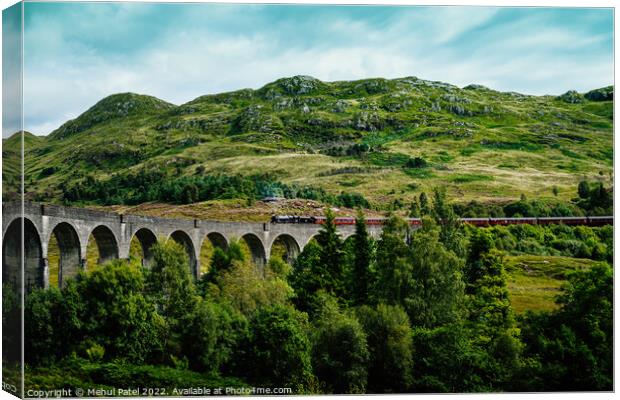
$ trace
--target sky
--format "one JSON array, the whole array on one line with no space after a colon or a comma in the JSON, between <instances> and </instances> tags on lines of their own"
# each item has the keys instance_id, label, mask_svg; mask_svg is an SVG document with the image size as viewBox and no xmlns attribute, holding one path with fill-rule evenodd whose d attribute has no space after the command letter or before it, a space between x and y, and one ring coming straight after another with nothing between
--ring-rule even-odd
<instances>
[{"instance_id":1,"label":"sky","mask_svg":"<svg viewBox=\"0 0 620 400\"><path fill-rule=\"evenodd\" d=\"M68 120L76 117L104 97L113 93L130 92L152 95L175 104L181 104L202 95L246 88L258 88L281 77L297 75L310 75L325 81L348 80L376 77L393 78L409 76L442 81L461 86L477 83L502 91L514 91L529 94L560 94L571 89L582 91L613 84L613 11L609 9L449 7L312 6L208 4L105 3L25 3L24 22L24 99L25 129L39 135L46 135ZM4 136L16 130L6 126Z\"/></svg>"}]
</instances>

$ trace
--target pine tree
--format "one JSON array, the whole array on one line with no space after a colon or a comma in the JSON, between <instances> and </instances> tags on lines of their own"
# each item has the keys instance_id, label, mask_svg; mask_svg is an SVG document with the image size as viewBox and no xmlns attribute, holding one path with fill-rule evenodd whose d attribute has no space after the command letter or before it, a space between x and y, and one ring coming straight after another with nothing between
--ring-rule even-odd
<instances>
[{"instance_id":1,"label":"pine tree","mask_svg":"<svg viewBox=\"0 0 620 400\"><path fill-rule=\"evenodd\" d=\"M327 275L325 281L326 287L321 288L327 292L335 295L341 298L344 288L344 267L342 247L342 241L337 232L335 222L335 217L332 211L328 210L326 214L326 220L319 233L316 240L321 249L319 257L320 262L324 270Z\"/></svg>"},{"instance_id":2,"label":"pine tree","mask_svg":"<svg viewBox=\"0 0 620 400\"><path fill-rule=\"evenodd\" d=\"M411 204L410 208L409 217L414 218L419 218L421 213L420 211L420 207L416 198L414 196L414 199Z\"/></svg>"},{"instance_id":3,"label":"pine tree","mask_svg":"<svg viewBox=\"0 0 620 400\"><path fill-rule=\"evenodd\" d=\"M382 234L377 246L376 263L376 269L377 275L372 294L373 299L375 303L384 303L392 305L403 304L404 300L409 292L411 277L411 266L408 261L409 253L409 249L404 241L407 234L407 227L406 222L392 214L385 222L383 229Z\"/></svg>"},{"instance_id":4,"label":"pine tree","mask_svg":"<svg viewBox=\"0 0 620 400\"><path fill-rule=\"evenodd\" d=\"M494 362L487 372L493 376L492 380L501 386L509 381L513 373L518 369L519 355L522 347L519 337L519 332L511 305L507 285L507 277L504 267L503 254L496 250L491 237L486 230L479 229L472 235L466 268L467 291L470 295L470 312L469 319L472 326L472 331L476 332L474 343L486 352Z\"/></svg>"},{"instance_id":5,"label":"pine tree","mask_svg":"<svg viewBox=\"0 0 620 400\"><path fill-rule=\"evenodd\" d=\"M363 213L360 208L356 220L356 229L353 239L354 241L353 252L354 261L351 281L353 289L353 302L357 305L365 304L368 299L368 292L371 279L371 273L370 268L372 260L372 251L371 240L367 230L365 218Z\"/></svg>"},{"instance_id":6,"label":"pine tree","mask_svg":"<svg viewBox=\"0 0 620 400\"><path fill-rule=\"evenodd\" d=\"M590 189L589 185L587 181L580 181L578 185L578 194L580 198L584 199L588 199L590 195Z\"/></svg>"},{"instance_id":7,"label":"pine tree","mask_svg":"<svg viewBox=\"0 0 620 400\"><path fill-rule=\"evenodd\" d=\"M429 215L431 210L430 209L428 198L425 192L422 192L419 197L420 208L420 212L421 216Z\"/></svg>"},{"instance_id":8,"label":"pine tree","mask_svg":"<svg viewBox=\"0 0 620 400\"><path fill-rule=\"evenodd\" d=\"M433 203L433 207L432 214L440 228L440 239L447 249L452 251L458 256L463 257L466 251L465 246L465 239L462 228L462 223L454 211L452 205L447 203L445 190L441 190L437 188L434 190Z\"/></svg>"}]
</instances>

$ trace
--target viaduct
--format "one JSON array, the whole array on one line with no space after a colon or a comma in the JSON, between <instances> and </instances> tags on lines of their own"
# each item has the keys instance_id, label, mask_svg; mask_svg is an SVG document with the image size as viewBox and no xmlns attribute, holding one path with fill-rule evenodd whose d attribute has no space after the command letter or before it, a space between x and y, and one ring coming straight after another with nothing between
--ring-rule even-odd
<instances>
[{"instance_id":1,"label":"viaduct","mask_svg":"<svg viewBox=\"0 0 620 400\"><path fill-rule=\"evenodd\" d=\"M152 261L151 246L158 240L173 240L183 245L189 257L191 272L195 278L200 276L200 253L203 243L208 240L215 247L226 248L232 239L239 239L246 242L257 265L262 268L269 258L274 242L282 243L286 250L286 260L291 263L322 226L315 224L284 224L233 222L163 218L118 214L87 209L30 203L8 202L2 204L3 261L3 281L19 282L22 256L21 235L23 229L24 284L26 288L50 286L50 268L48 258L48 247L53 234L58 244L59 252L58 281L60 285L65 280L90 267L86 264L87 245L92 234L99 252L99 264L117 258L125 259L129 257L130 243L134 237L138 240L142 249L142 264L147 267ZM354 225L337 226L339 233L344 240L354 233ZM380 236L381 226L368 226L369 232L374 237Z\"/></svg>"}]
</instances>

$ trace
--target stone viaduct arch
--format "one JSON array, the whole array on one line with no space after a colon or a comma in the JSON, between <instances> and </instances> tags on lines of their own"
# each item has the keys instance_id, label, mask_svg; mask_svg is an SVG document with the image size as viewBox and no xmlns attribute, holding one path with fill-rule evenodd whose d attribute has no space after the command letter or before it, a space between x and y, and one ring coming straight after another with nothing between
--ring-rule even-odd
<instances>
[{"instance_id":1,"label":"stone viaduct arch","mask_svg":"<svg viewBox=\"0 0 620 400\"><path fill-rule=\"evenodd\" d=\"M10 222L5 232L5 240L3 240L2 271L2 279L3 283L9 283L15 287L21 286L22 279L21 268L23 257L24 267L24 285L27 291L34 287L39 287L43 286L44 278L44 269L42 257L42 249L40 236L33 222L28 219L20 218L16 218ZM22 244L22 231L23 233L23 247Z\"/></svg>"},{"instance_id":2,"label":"stone viaduct arch","mask_svg":"<svg viewBox=\"0 0 620 400\"><path fill-rule=\"evenodd\" d=\"M95 243L98 249L99 257L96 264L102 264L113 259L119 258L118 241L112 231L106 225L98 225L91 233L91 234L95 240Z\"/></svg>"},{"instance_id":3,"label":"stone viaduct arch","mask_svg":"<svg viewBox=\"0 0 620 400\"><path fill-rule=\"evenodd\" d=\"M215 247L218 247L222 249L227 249L228 247L228 241L224 235L218 232L211 232L207 234L203 240L209 240L211 244Z\"/></svg>"},{"instance_id":4,"label":"stone viaduct arch","mask_svg":"<svg viewBox=\"0 0 620 400\"><path fill-rule=\"evenodd\" d=\"M170 234L169 239L181 244L184 248L188 256L189 262L189 267L190 271L194 277L198 276L197 264L196 249L193 243L191 237L187 233L182 230L176 230Z\"/></svg>"},{"instance_id":5,"label":"stone viaduct arch","mask_svg":"<svg viewBox=\"0 0 620 400\"><path fill-rule=\"evenodd\" d=\"M81 255L83 254L78 234L76 229L68 222L61 222L54 226L51 233L55 238L58 245L59 254L58 255L58 282L59 286L63 286L67 279L69 279L77 275L84 263ZM49 245L49 237L47 242Z\"/></svg>"},{"instance_id":6,"label":"stone viaduct arch","mask_svg":"<svg viewBox=\"0 0 620 400\"><path fill-rule=\"evenodd\" d=\"M271 255L274 244L281 244L285 249L285 258L289 263L300 253L310 240L322 227L317 224L283 224L232 222L163 218L133 215L124 215L87 209L33 203L3 202L3 280L19 282L22 256L25 261L24 285L48 287L50 282L49 247L50 239L54 236L60 249L58 257L60 269L56 270L61 284L81 270L87 270L95 267L87 265L86 258L89 236L94 237L99 253L99 262L105 262L115 258L129 259L131 240L138 239L142 252L142 264L147 267L153 262L152 246L159 240L172 239L182 244L189 255L191 272L196 278L200 270L200 251L203 243L207 240L215 247L226 248L234 237L247 243L256 264L262 267ZM342 237L347 237L354 232L354 225L344 225L337 228ZM380 226L368 226L369 233L376 238L380 233ZM25 252L21 252L21 228L23 222Z\"/></svg>"},{"instance_id":7,"label":"stone viaduct arch","mask_svg":"<svg viewBox=\"0 0 620 400\"><path fill-rule=\"evenodd\" d=\"M279 244L283 246L285 252L284 255L284 260L289 263L292 263L301 251L301 247L295 238L291 235L284 233L274 238L270 245L270 253L273 254L274 246Z\"/></svg>"},{"instance_id":8,"label":"stone viaduct arch","mask_svg":"<svg viewBox=\"0 0 620 400\"><path fill-rule=\"evenodd\" d=\"M260 238L256 234L252 233L247 233L242 235L240 239L246 243L250 250L253 262L260 267L264 267L267 261L267 255L264 244Z\"/></svg>"},{"instance_id":9,"label":"stone viaduct arch","mask_svg":"<svg viewBox=\"0 0 620 400\"><path fill-rule=\"evenodd\" d=\"M143 266L148 267L152 264L153 260L153 256L152 247L157 241L157 237L152 231L147 228L139 228L132 236L129 241L130 241L130 246L134 236L138 241L141 248L141 261Z\"/></svg>"}]
</instances>

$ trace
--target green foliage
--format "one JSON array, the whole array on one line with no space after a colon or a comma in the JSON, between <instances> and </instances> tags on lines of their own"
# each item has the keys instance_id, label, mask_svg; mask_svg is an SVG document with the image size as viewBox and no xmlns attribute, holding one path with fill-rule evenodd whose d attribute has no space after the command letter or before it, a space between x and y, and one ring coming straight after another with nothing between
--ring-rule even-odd
<instances>
[{"instance_id":1,"label":"green foliage","mask_svg":"<svg viewBox=\"0 0 620 400\"><path fill-rule=\"evenodd\" d=\"M502 206L495 204L484 204L474 200L463 204L456 204L454 208L456 212L463 217L553 217L595 215L613 215L612 205L613 199L613 190L605 187L601 181L594 184L581 180L577 188L578 198L569 202L556 199L539 199L529 200L524 197L517 201L507 203ZM559 188L554 185L553 194L557 197Z\"/></svg>"},{"instance_id":2,"label":"green foliage","mask_svg":"<svg viewBox=\"0 0 620 400\"><path fill-rule=\"evenodd\" d=\"M412 343L412 332L407 314L401 306L392 306L380 304L374 308L364 306L355 311L367 335L368 348L370 356L368 364L368 378L367 393L405 393L411 386L413 364Z\"/></svg>"},{"instance_id":3,"label":"green foliage","mask_svg":"<svg viewBox=\"0 0 620 400\"><path fill-rule=\"evenodd\" d=\"M459 218L454 211L452 205L447 202L445 190L437 188L435 188L433 194L433 206L432 213L440 229L440 239L447 249L462 257L465 253L465 248L464 235L462 229L462 224Z\"/></svg>"},{"instance_id":4,"label":"green foliage","mask_svg":"<svg viewBox=\"0 0 620 400\"><path fill-rule=\"evenodd\" d=\"M593 185L588 183L587 181L580 181L578 188L578 194L580 199L578 203L579 206L591 215L609 215L613 214L613 189L605 188L602 182L599 182Z\"/></svg>"},{"instance_id":5,"label":"green foliage","mask_svg":"<svg viewBox=\"0 0 620 400\"><path fill-rule=\"evenodd\" d=\"M54 289L35 291L28 296L25 311L25 330L29 335L26 343L28 361L35 364L47 364L74 352L82 353L92 359L116 359L139 363L152 360L162 352L163 321L156 312L154 304L143 293L145 282L139 267L120 261L114 261L88 274L80 274L75 280L71 280L63 290Z\"/></svg>"},{"instance_id":6,"label":"green foliage","mask_svg":"<svg viewBox=\"0 0 620 400\"><path fill-rule=\"evenodd\" d=\"M609 266L599 265L587 271L575 272L570 278L564 294L559 298L561 308L553 313L528 314L523 322L523 338L526 354L537 361L533 364L533 371L526 371L524 375L529 376L534 375L540 378L531 383L535 390L579 390L584 391L613 390L613 271Z\"/></svg>"},{"instance_id":7,"label":"green foliage","mask_svg":"<svg viewBox=\"0 0 620 400\"><path fill-rule=\"evenodd\" d=\"M238 312L248 317L255 313L257 309L278 305L287 305L294 292L284 278L268 269L264 275L251 261L248 254L240 258L234 256L236 245L233 241L228 249L229 259L233 260L230 268L221 272L215 277L214 284L209 286L207 296L230 305Z\"/></svg>"},{"instance_id":8,"label":"green foliage","mask_svg":"<svg viewBox=\"0 0 620 400\"><path fill-rule=\"evenodd\" d=\"M464 286L461 270L463 266L462 260L441 244L439 228L429 220L424 220L422 228L414 233L410 247L409 262L411 266L411 279L402 303L406 310L414 326L433 327L458 321L462 314Z\"/></svg>"},{"instance_id":9,"label":"green foliage","mask_svg":"<svg viewBox=\"0 0 620 400\"><path fill-rule=\"evenodd\" d=\"M185 323L185 317L193 312L198 302L198 298L193 280L190 273L187 253L182 245L172 240L164 242L159 242L151 247L153 255L153 265L148 275L146 291L154 300L160 313L166 320L170 328L169 332L180 332L181 328ZM174 348L181 346L181 338L170 337L167 342ZM172 352L178 354L179 348Z\"/></svg>"},{"instance_id":10,"label":"green foliage","mask_svg":"<svg viewBox=\"0 0 620 400\"><path fill-rule=\"evenodd\" d=\"M329 194L321 188L285 184L268 174L260 174L248 176L219 174L215 175L203 174L179 177L176 173L168 173L164 171L143 169L136 172L118 173L105 180L97 179L90 175L63 188L63 201L68 204L90 203L107 205L114 204L123 204L134 205L152 201L156 201L179 204L190 204L209 200L242 198L254 201L270 196L316 200L344 207L370 207L369 201L360 194L343 192L336 196Z\"/></svg>"},{"instance_id":11,"label":"green foliage","mask_svg":"<svg viewBox=\"0 0 620 400\"><path fill-rule=\"evenodd\" d=\"M62 328L63 304L62 294L58 288L51 288L48 290L37 290L30 293L25 304L24 315L28 317L24 319L24 336L26 340L24 341L26 362L34 364L47 364L63 356L67 350L62 346L68 344L63 342L63 335L58 331ZM7 315L5 310L3 317Z\"/></svg>"},{"instance_id":12,"label":"green foliage","mask_svg":"<svg viewBox=\"0 0 620 400\"><path fill-rule=\"evenodd\" d=\"M289 387L293 389L294 393L302 393L313 384L314 378L312 374L311 355L310 357L311 345L306 333L307 315L299 312L290 307L279 305L275 305L259 309L250 321L250 333L247 342L243 345L244 351L238 364L241 369L239 373L247 377L248 381L260 386Z\"/></svg>"},{"instance_id":13,"label":"green foliage","mask_svg":"<svg viewBox=\"0 0 620 400\"><path fill-rule=\"evenodd\" d=\"M24 336L21 329L22 313L22 309L20 297L20 292L10 283L3 282L2 287L2 330L3 360L12 363L21 363L22 358L21 349L22 345L21 338ZM23 345L27 347L30 343L27 340ZM42 312L47 313L47 310L42 310ZM25 326L28 323L24 322ZM32 336L27 337L32 338Z\"/></svg>"},{"instance_id":14,"label":"green foliage","mask_svg":"<svg viewBox=\"0 0 620 400\"><path fill-rule=\"evenodd\" d=\"M315 373L320 382L324 384L326 393L365 393L367 381L367 366L369 354L365 333L355 315L340 310L336 299L323 292L319 296L319 304L312 334L312 358Z\"/></svg>"},{"instance_id":15,"label":"green foliage","mask_svg":"<svg viewBox=\"0 0 620 400\"><path fill-rule=\"evenodd\" d=\"M315 240L311 240L294 262L294 270L291 279L291 286L293 287L295 294L294 302L297 308L302 311L311 312L313 306L315 293L320 289L327 286L326 276L320 258L321 249Z\"/></svg>"},{"instance_id":16,"label":"green foliage","mask_svg":"<svg viewBox=\"0 0 620 400\"><path fill-rule=\"evenodd\" d=\"M328 210L326 214L326 218L324 223L315 239L320 248L319 257L319 261L325 273L324 282L321 288L331 294L341 297L344 292L344 286L345 282L342 246L342 242L336 228L334 221L335 217L332 211Z\"/></svg>"},{"instance_id":17,"label":"green foliage","mask_svg":"<svg viewBox=\"0 0 620 400\"><path fill-rule=\"evenodd\" d=\"M360 210L356 219L356 224L355 233L353 236L353 265L350 272L349 285L352 291L352 300L354 304L360 305L365 303L368 299L371 286L374 279L373 272L371 269L371 264L373 261L373 242L368 233L363 212Z\"/></svg>"},{"instance_id":18,"label":"green foliage","mask_svg":"<svg viewBox=\"0 0 620 400\"><path fill-rule=\"evenodd\" d=\"M474 346L470 338L470 334L463 324L455 323L433 328L413 327L413 347L414 361L412 393L452 393L483 392L492 391L491 384L484 374L485 354Z\"/></svg>"},{"instance_id":19,"label":"green foliage","mask_svg":"<svg viewBox=\"0 0 620 400\"><path fill-rule=\"evenodd\" d=\"M407 233L407 226L405 221L397 217L392 215L385 223L380 239L377 245L376 260L376 280L373 285L372 298L379 302L384 302L388 304L404 304L405 299L411 291L412 268L408 260L410 252L410 250L404 241Z\"/></svg>"},{"instance_id":20,"label":"green foliage","mask_svg":"<svg viewBox=\"0 0 620 400\"><path fill-rule=\"evenodd\" d=\"M490 235L486 231L480 230L473 237L471 241L466 270L467 289L470 294L469 319L475 333L474 344L487 352L486 374L492 377L495 387L505 387L510 381L514 372L518 370L521 347L519 333L511 306L507 284L507 276L505 271L503 254L497 251Z\"/></svg>"},{"instance_id":21,"label":"green foliage","mask_svg":"<svg viewBox=\"0 0 620 400\"><path fill-rule=\"evenodd\" d=\"M224 377L158 365L135 365L124 362L116 362L95 363L85 359L75 358L69 358L49 367L37 367L28 370L26 374L26 387L35 390L49 390L49 388L99 388L103 389L120 388L132 387L147 388L165 388L167 394L173 394L174 388L185 388L189 387L202 388L232 387L239 388L248 387L245 383L236 378Z\"/></svg>"},{"instance_id":22,"label":"green foliage","mask_svg":"<svg viewBox=\"0 0 620 400\"><path fill-rule=\"evenodd\" d=\"M514 255L525 254L577 257L611 262L613 258L613 240L609 234L612 230L612 226L600 227L568 226L560 224L558 225L525 225L497 226L486 228L475 228L470 226L466 227L470 239L475 241L479 230L485 231L498 249Z\"/></svg>"},{"instance_id":23,"label":"green foliage","mask_svg":"<svg viewBox=\"0 0 620 400\"><path fill-rule=\"evenodd\" d=\"M80 303L80 333L94 342L83 350L87 350L95 343L103 347L107 359L125 359L129 362L138 363L146 361L161 351L162 344L161 340L164 330L164 323L156 311L155 305L143 295L145 281L139 266L122 261L114 261L85 275L79 276L75 283Z\"/></svg>"},{"instance_id":24,"label":"green foliage","mask_svg":"<svg viewBox=\"0 0 620 400\"><path fill-rule=\"evenodd\" d=\"M184 327L183 344L183 354L187 355L190 367L194 370L217 373L224 364L235 363L232 359L241 341L247 337L248 323L245 317L231 307L224 304L210 302L206 300L201 300L187 319L187 323Z\"/></svg>"},{"instance_id":25,"label":"green foliage","mask_svg":"<svg viewBox=\"0 0 620 400\"><path fill-rule=\"evenodd\" d=\"M236 376L255 386L291 387L295 393L366 393L585 390L611 390L613 365L613 272L607 262L554 257L552 262L529 255L504 257L504 254L563 254L611 261L613 257L613 226L519 225L480 228L456 223L454 210L441 191L434 191L432 208L421 194L418 201L428 209L419 229L414 230L402 219L392 214L385 222L380 240L374 246L360 210L353 238L344 242L339 238L331 211L318 236L307 244L291 268L285 261L283 249L274 245L271 259L263 269L254 265L247 246L233 239L226 250L215 248L208 274L194 284L185 248L171 240L153 246L154 261L150 270L128 261L114 261L68 281L63 289L35 290L26 296L25 314L26 354L29 387L120 387L129 384L159 387L216 384L243 386ZM554 311L527 315L516 321L509 296L507 269L513 279L516 275L569 280ZM10 328L12 313L19 312L17 293L3 288L3 325ZM581 200L588 200L595 189L589 185ZM524 195L520 202L532 204Z\"/></svg>"}]
</instances>

